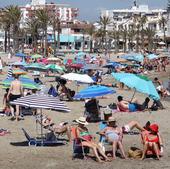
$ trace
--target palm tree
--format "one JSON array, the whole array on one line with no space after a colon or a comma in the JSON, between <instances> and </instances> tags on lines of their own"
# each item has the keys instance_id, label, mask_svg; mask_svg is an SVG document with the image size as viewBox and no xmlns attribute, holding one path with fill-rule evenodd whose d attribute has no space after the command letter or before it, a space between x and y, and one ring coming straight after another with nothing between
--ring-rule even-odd
<instances>
[{"instance_id":1,"label":"palm tree","mask_svg":"<svg viewBox=\"0 0 170 169\"><path fill-rule=\"evenodd\" d=\"M134 15L133 19L133 23L135 23L135 27L136 37L136 52L138 53L139 52L139 48L140 36L140 20L141 16L139 15Z\"/></svg>"},{"instance_id":2,"label":"palm tree","mask_svg":"<svg viewBox=\"0 0 170 169\"><path fill-rule=\"evenodd\" d=\"M141 16L139 20L139 22L141 29L140 33L141 37L141 48L144 49L144 42L143 44L144 40L144 36L145 32L144 27L147 21L147 17L144 15L145 16Z\"/></svg>"},{"instance_id":3,"label":"palm tree","mask_svg":"<svg viewBox=\"0 0 170 169\"><path fill-rule=\"evenodd\" d=\"M18 52L19 46L19 36L18 38L19 32L20 23L21 15L21 11L19 7L17 6L9 5L11 6L9 6L5 8L6 14L6 16L9 20L9 22L12 28L13 41L13 45L15 53L17 50Z\"/></svg>"},{"instance_id":4,"label":"palm tree","mask_svg":"<svg viewBox=\"0 0 170 169\"><path fill-rule=\"evenodd\" d=\"M96 32L95 33L95 28L93 24L89 24L91 25L86 29L87 34L90 36L90 53L92 53L93 47L93 39Z\"/></svg>"},{"instance_id":5,"label":"palm tree","mask_svg":"<svg viewBox=\"0 0 170 169\"><path fill-rule=\"evenodd\" d=\"M0 19L0 23L5 32L5 36L4 45L5 52L7 52L7 43L8 45L8 52L10 48L10 28L11 26L9 18L7 17L6 10L2 9L0 11L0 16L1 14Z\"/></svg>"},{"instance_id":6,"label":"palm tree","mask_svg":"<svg viewBox=\"0 0 170 169\"><path fill-rule=\"evenodd\" d=\"M151 51L152 51L155 44L154 43L155 36L156 34L155 30L154 30L150 28L146 28L145 32L146 38L147 36L148 46L148 50Z\"/></svg>"},{"instance_id":7,"label":"palm tree","mask_svg":"<svg viewBox=\"0 0 170 169\"><path fill-rule=\"evenodd\" d=\"M166 28L167 19L163 16L162 15L160 21L159 19L159 24L160 24L163 30L164 36L164 41L166 44L166 32L165 34L166 31L165 26Z\"/></svg>"},{"instance_id":8,"label":"palm tree","mask_svg":"<svg viewBox=\"0 0 170 169\"><path fill-rule=\"evenodd\" d=\"M126 25L124 26L126 27L121 27L120 32L120 34L123 40L123 47L124 53L125 53L127 49L126 44L127 46L127 39L128 33Z\"/></svg>"},{"instance_id":9,"label":"palm tree","mask_svg":"<svg viewBox=\"0 0 170 169\"><path fill-rule=\"evenodd\" d=\"M110 18L106 16L102 16L101 18L100 16L100 20L101 28L103 31L102 43L105 43L106 46L106 39L107 31L107 27L111 22Z\"/></svg>"},{"instance_id":10,"label":"palm tree","mask_svg":"<svg viewBox=\"0 0 170 169\"><path fill-rule=\"evenodd\" d=\"M135 30L134 29L134 25L131 25L133 26L129 28L127 34L128 41L128 45L129 51L133 51L133 46L134 38L136 34Z\"/></svg>"},{"instance_id":11,"label":"palm tree","mask_svg":"<svg viewBox=\"0 0 170 169\"><path fill-rule=\"evenodd\" d=\"M39 35L38 31L39 29L38 19L35 17L31 17L33 18L29 18L27 21L27 33L31 34L32 39L32 43L34 48L37 47L37 42Z\"/></svg>"},{"instance_id":12,"label":"palm tree","mask_svg":"<svg viewBox=\"0 0 170 169\"><path fill-rule=\"evenodd\" d=\"M44 56L46 56L47 52L48 45L47 36L47 28L49 24L49 17L47 9L46 8L44 9L39 9L35 11L35 15L38 21L38 23L43 32L43 36L45 39Z\"/></svg>"}]
</instances>

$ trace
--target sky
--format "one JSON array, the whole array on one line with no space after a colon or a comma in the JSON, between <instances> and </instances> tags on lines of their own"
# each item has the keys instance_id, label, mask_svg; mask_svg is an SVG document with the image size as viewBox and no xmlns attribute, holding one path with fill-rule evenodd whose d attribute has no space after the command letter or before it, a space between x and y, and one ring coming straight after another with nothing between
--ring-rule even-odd
<instances>
[{"instance_id":1,"label":"sky","mask_svg":"<svg viewBox=\"0 0 170 169\"><path fill-rule=\"evenodd\" d=\"M72 7L74 7L79 8L80 12L79 13L79 17L81 20L85 20L94 21L98 20L100 15L100 11L103 9L113 9L118 8L116 9L126 8L130 8L132 5L134 1L135 0L47 0L47 2L64 3L68 4ZM140 4L148 4L151 9L160 8L165 9L167 5L167 1L169 0L137 0L137 3ZM0 0L0 7L2 7L13 4L18 5L24 5L30 2L32 0Z\"/></svg>"}]
</instances>

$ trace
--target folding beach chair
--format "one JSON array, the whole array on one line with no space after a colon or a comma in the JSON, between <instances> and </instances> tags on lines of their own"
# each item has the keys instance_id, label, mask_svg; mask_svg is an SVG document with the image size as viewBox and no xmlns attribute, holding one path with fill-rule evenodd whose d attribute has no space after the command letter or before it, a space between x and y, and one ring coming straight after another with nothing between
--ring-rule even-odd
<instances>
[{"instance_id":1,"label":"folding beach chair","mask_svg":"<svg viewBox=\"0 0 170 169\"><path fill-rule=\"evenodd\" d=\"M82 157L83 159L87 159L85 158L86 156L89 152L89 147L83 147L81 143L82 143L82 140L81 139L77 137L76 128L77 127L72 127L71 129L73 140L73 149L72 160L75 160L73 159L80 157L78 158Z\"/></svg>"}]
</instances>

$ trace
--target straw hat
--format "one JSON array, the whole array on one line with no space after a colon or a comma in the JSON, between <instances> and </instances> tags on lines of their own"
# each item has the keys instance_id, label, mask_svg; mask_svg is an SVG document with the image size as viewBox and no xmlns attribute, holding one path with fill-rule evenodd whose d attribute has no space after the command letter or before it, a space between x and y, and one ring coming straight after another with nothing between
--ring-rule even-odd
<instances>
[{"instance_id":1,"label":"straw hat","mask_svg":"<svg viewBox=\"0 0 170 169\"><path fill-rule=\"evenodd\" d=\"M80 124L88 125L88 122L87 122L85 117L81 117L78 119L76 119L76 122Z\"/></svg>"},{"instance_id":2,"label":"straw hat","mask_svg":"<svg viewBox=\"0 0 170 169\"><path fill-rule=\"evenodd\" d=\"M116 118L112 117L109 117L108 122L116 122Z\"/></svg>"}]
</instances>

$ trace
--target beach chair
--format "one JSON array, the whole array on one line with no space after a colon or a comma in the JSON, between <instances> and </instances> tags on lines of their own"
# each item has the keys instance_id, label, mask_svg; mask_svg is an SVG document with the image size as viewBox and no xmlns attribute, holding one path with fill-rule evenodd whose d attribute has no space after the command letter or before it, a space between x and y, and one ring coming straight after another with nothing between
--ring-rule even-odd
<instances>
[{"instance_id":1,"label":"beach chair","mask_svg":"<svg viewBox=\"0 0 170 169\"><path fill-rule=\"evenodd\" d=\"M96 122L100 121L99 112L100 111L99 108L98 101L97 103L96 99L92 99L90 100L86 103L85 104L85 113L84 113L87 118L87 121L90 122Z\"/></svg>"},{"instance_id":2,"label":"beach chair","mask_svg":"<svg viewBox=\"0 0 170 169\"><path fill-rule=\"evenodd\" d=\"M56 136L52 134L54 133L49 133L49 135L44 136L46 137L36 138L32 137L28 134L24 128L22 128L22 130L27 140L28 144L28 146L48 146L61 145L66 144L66 141L64 140L60 140L55 137Z\"/></svg>"},{"instance_id":3,"label":"beach chair","mask_svg":"<svg viewBox=\"0 0 170 169\"><path fill-rule=\"evenodd\" d=\"M71 129L73 141L73 147L71 148L73 148L72 152L73 150L72 159L73 161L74 159L79 157L80 158L86 159L86 156L89 152L89 148L87 147L83 147L81 144L82 140L81 139L77 137L76 131L76 127L72 127Z\"/></svg>"}]
</instances>

